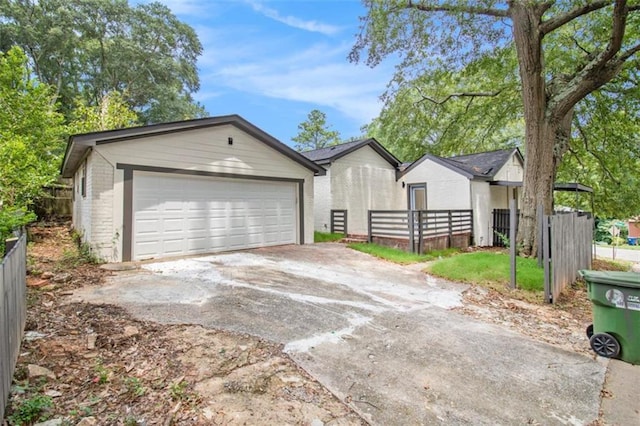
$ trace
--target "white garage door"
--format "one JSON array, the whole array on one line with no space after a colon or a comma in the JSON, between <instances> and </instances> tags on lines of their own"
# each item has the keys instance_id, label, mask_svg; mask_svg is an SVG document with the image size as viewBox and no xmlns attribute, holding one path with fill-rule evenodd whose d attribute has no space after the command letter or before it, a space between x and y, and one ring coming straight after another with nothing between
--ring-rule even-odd
<instances>
[{"instance_id":1,"label":"white garage door","mask_svg":"<svg viewBox=\"0 0 640 426\"><path fill-rule=\"evenodd\" d=\"M133 259L137 260L276 245L296 243L297 227L295 183L252 180L225 179L135 172L133 182Z\"/></svg>"}]
</instances>

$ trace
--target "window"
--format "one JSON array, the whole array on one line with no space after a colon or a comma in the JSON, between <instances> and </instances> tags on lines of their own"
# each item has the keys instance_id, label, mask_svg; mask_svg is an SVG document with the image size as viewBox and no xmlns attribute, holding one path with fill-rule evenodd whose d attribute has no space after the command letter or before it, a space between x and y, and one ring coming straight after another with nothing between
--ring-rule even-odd
<instances>
[{"instance_id":1,"label":"window","mask_svg":"<svg viewBox=\"0 0 640 426\"><path fill-rule=\"evenodd\" d=\"M82 167L81 174L80 186L81 192L82 197L86 197L86 175L87 167L86 160L85 160Z\"/></svg>"}]
</instances>

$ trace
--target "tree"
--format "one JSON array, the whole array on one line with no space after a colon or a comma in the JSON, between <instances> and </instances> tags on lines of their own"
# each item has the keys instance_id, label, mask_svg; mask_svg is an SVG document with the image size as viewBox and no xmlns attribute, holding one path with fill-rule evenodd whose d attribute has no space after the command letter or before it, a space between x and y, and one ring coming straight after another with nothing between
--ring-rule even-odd
<instances>
[{"instance_id":1,"label":"tree","mask_svg":"<svg viewBox=\"0 0 640 426\"><path fill-rule=\"evenodd\" d=\"M130 127L138 125L137 116L129 107L124 100L123 95L118 92L110 92L102 98L97 106L91 106L86 104L82 99L78 99L72 112L71 121L68 127L68 133L72 134L76 134Z\"/></svg>"},{"instance_id":2,"label":"tree","mask_svg":"<svg viewBox=\"0 0 640 426\"><path fill-rule=\"evenodd\" d=\"M14 227L23 225L34 219L35 215L27 213L34 201L42 192L42 187L53 182L58 174L60 159L64 151L64 132L63 117L56 110L54 91L48 86L30 78L26 64L27 58L20 48L15 47L5 53L0 52L0 239L6 238L6 233Z\"/></svg>"},{"instance_id":3,"label":"tree","mask_svg":"<svg viewBox=\"0 0 640 426\"><path fill-rule=\"evenodd\" d=\"M330 130L326 123L326 116L323 112L313 109L308 115L306 120L298 125L298 134L291 139L296 143L296 150L301 151L312 150L338 144L340 140L340 136L338 131Z\"/></svg>"},{"instance_id":4,"label":"tree","mask_svg":"<svg viewBox=\"0 0 640 426\"><path fill-rule=\"evenodd\" d=\"M458 1L365 0L369 13L363 20L362 31L350 55L351 61L359 61L361 50L368 48L367 64L374 66L390 53L399 53L402 59L393 82L398 86L425 70L443 67L458 71L471 62L491 55L493 49L514 46L517 55L525 131L525 175L520 223L519 240L524 255L536 254L536 207L542 205L546 213L551 213L553 197L553 184L564 155L568 151L572 121L577 103L634 65L632 61L640 50L638 27L640 5L629 5L626 0L604 1L551 0L547 1L508 0ZM553 38L565 40L561 54L548 55L546 43Z\"/></svg>"},{"instance_id":5,"label":"tree","mask_svg":"<svg viewBox=\"0 0 640 426\"><path fill-rule=\"evenodd\" d=\"M54 87L62 106L65 116L69 117L75 101L79 96L89 105L97 105L106 94L115 91L126 94L126 101L138 114L142 122L181 120L205 115L204 109L192 99L192 94L200 88L196 62L203 50L194 29L176 18L166 6L156 2L130 6L126 0L5 0L0 2L0 51L15 45L21 46L27 54L32 71L38 80Z\"/></svg>"}]
</instances>

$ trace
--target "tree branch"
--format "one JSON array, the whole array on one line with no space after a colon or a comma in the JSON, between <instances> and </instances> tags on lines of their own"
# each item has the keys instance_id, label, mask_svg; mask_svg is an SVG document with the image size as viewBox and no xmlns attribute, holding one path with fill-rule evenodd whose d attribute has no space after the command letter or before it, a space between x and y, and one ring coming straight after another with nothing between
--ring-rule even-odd
<instances>
[{"instance_id":1,"label":"tree branch","mask_svg":"<svg viewBox=\"0 0 640 426\"><path fill-rule=\"evenodd\" d=\"M566 86L567 90L561 92L549 101L548 118L555 119L561 119L580 100L588 94L604 85L616 75L626 60L640 50L640 45L634 46L616 58L621 49L626 27L626 21L628 14L628 9L626 5L626 0L616 0L612 18L612 30L608 45L589 62L570 77Z\"/></svg>"},{"instance_id":2,"label":"tree branch","mask_svg":"<svg viewBox=\"0 0 640 426\"><path fill-rule=\"evenodd\" d=\"M448 95L441 100L437 100L428 96L423 93L419 87L416 87L416 89L422 98L420 101L416 102L416 105L421 103L424 101L428 101L433 103L437 105L443 105L451 99L455 97L468 97L472 98L481 97L494 97L500 94L503 89L493 92L465 92L453 93Z\"/></svg>"},{"instance_id":3,"label":"tree branch","mask_svg":"<svg viewBox=\"0 0 640 426\"><path fill-rule=\"evenodd\" d=\"M414 9L426 12L460 12L478 15L482 15L496 17L508 17L509 15L507 10L469 6L443 5L426 5L421 2L415 4L413 0L409 0L404 8L409 9Z\"/></svg>"},{"instance_id":4,"label":"tree branch","mask_svg":"<svg viewBox=\"0 0 640 426\"><path fill-rule=\"evenodd\" d=\"M597 1L589 2L585 5L577 7L562 15L555 17L544 22L540 25L540 30L543 35L551 32L566 24L579 17L589 13L607 6L612 1L602 0Z\"/></svg>"}]
</instances>

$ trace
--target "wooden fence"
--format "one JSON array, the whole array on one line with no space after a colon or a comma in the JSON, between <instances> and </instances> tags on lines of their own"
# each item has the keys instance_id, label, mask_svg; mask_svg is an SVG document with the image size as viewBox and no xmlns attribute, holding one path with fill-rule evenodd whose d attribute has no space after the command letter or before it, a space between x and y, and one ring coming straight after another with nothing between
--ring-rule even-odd
<instances>
[{"instance_id":1,"label":"wooden fence","mask_svg":"<svg viewBox=\"0 0 640 426\"><path fill-rule=\"evenodd\" d=\"M594 219L588 214L575 212L567 213L556 213L550 216L543 215L540 208L538 215L542 226L538 238L540 242L539 246L542 251L542 260L544 268L545 286L545 301L549 303L555 303L563 289L575 281L578 276L578 271L582 269L590 269L592 262L592 250Z\"/></svg>"},{"instance_id":2,"label":"wooden fence","mask_svg":"<svg viewBox=\"0 0 640 426\"><path fill-rule=\"evenodd\" d=\"M347 210L331 210L330 225L330 233L343 233L346 237L348 228L347 217Z\"/></svg>"},{"instance_id":3,"label":"wooden fence","mask_svg":"<svg viewBox=\"0 0 640 426\"><path fill-rule=\"evenodd\" d=\"M5 407L9 396L13 373L18 357L26 319L26 234L24 231L13 247L8 250L0 266L0 393L0 419L4 419Z\"/></svg>"},{"instance_id":4,"label":"wooden fence","mask_svg":"<svg viewBox=\"0 0 640 426\"><path fill-rule=\"evenodd\" d=\"M423 253L427 250L439 249L451 247L468 247L471 243L473 232L473 217L472 210L432 210L424 211L402 210L370 210L368 216L368 241L404 248L412 252Z\"/></svg>"}]
</instances>

